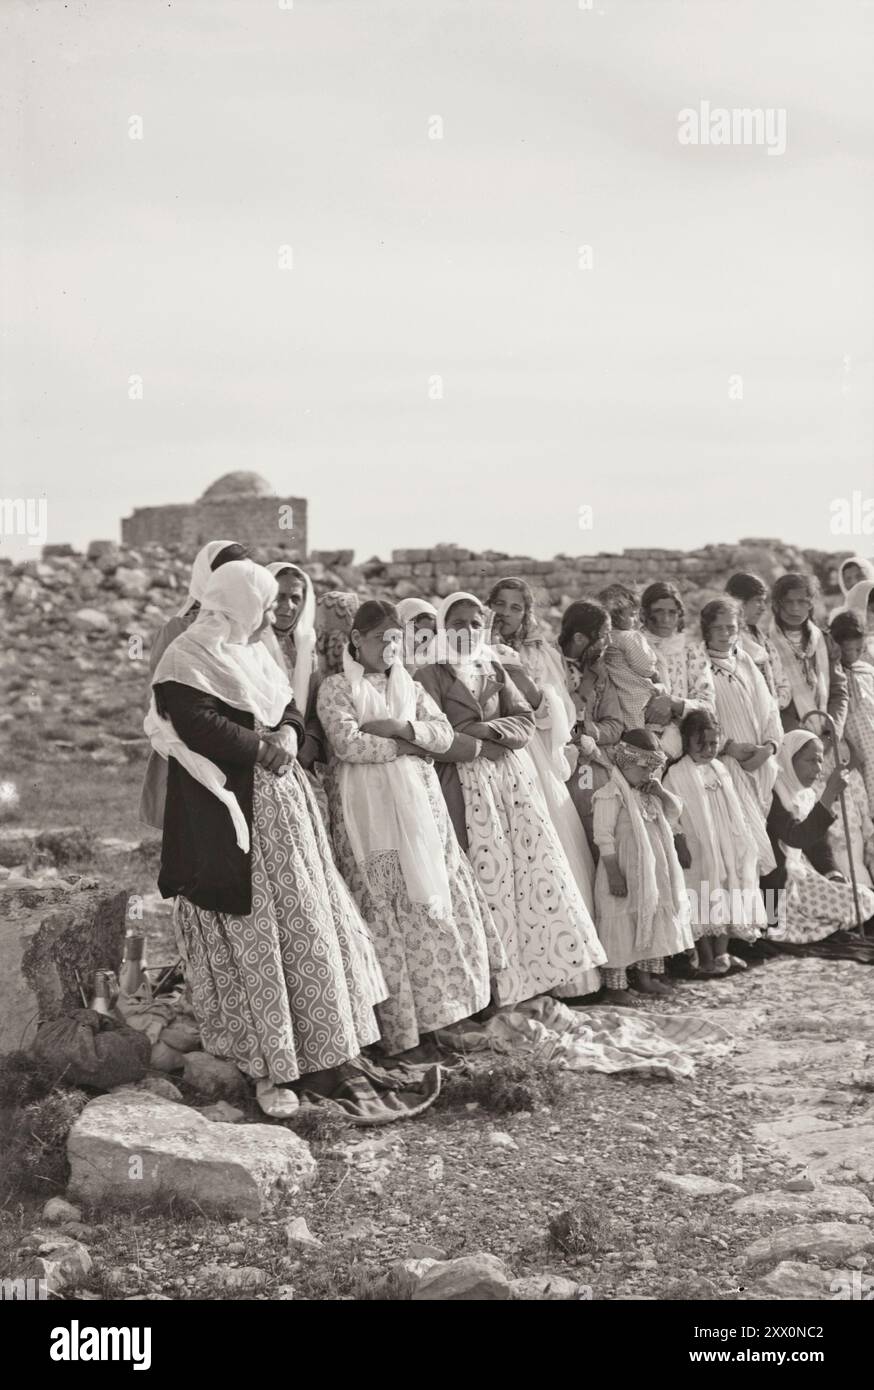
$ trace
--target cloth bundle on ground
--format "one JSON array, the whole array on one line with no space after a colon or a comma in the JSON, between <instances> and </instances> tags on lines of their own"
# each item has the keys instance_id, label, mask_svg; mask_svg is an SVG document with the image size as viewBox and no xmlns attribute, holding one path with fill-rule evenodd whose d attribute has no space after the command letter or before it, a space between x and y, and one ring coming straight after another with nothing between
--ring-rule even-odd
<instances>
[{"instance_id":1,"label":"cloth bundle on ground","mask_svg":"<svg viewBox=\"0 0 874 1390\"><path fill-rule=\"evenodd\" d=\"M415 1065L399 1062L389 1068L376 1065L362 1055L329 1072L307 1075L299 1091L302 1100L336 1109L351 1124L363 1126L379 1126L416 1116L431 1106L440 1094L442 1075L440 1065Z\"/></svg>"},{"instance_id":2,"label":"cloth bundle on ground","mask_svg":"<svg viewBox=\"0 0 874 1390\"><path fill-rule=\"evenodd\" d=\"M469 1020L438 1032L439 1042L459 1052L491 1051L501 1053L526 1053L574 1072L593 1071L607 1073L630 1072L673 1080L693 1076L696 1058L710 1059L727 1054L734 1045L728 1030L695 1014L648 1016L632 1009L573 1009L546 995L497 1012L485 1025Z\"/></svg>"},{"instance_id":3,"label":"cloth bundle on ground","mask_svg":"<svg viewBox=\"0 0 874 1390\"><path fill-rule=\"evenodd\" d=\"M149 1066L151 1047L148 1037L105 1015L90 1009L70 1010L56 1019L44 1022L39 1026L33 1046L33 1054L52 1068L58 1078L66 1084L83 1085L103 1090L143 1079Z\"/></svg>"}]
</instances>

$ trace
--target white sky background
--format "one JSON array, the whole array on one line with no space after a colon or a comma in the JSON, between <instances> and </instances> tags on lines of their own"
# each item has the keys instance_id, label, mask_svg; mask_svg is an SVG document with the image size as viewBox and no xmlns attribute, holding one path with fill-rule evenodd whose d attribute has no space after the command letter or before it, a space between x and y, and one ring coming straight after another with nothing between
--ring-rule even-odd
<instances>
[{"instance_id":1,"label":"white sky background","mask_svg":"<svg viewBox=\"0 0 874 1390\"><path fill-rule=\"evenodd\" d=\"M311 547L353 546L358 557L442 541L544 557L644 545L689 547L753 534L874 554L874 536L848 541L829 532L833 497L874 494L874 180L874 4L847 0L593 0L601 12L582 11L573 0L299 0L286 12L273 0L97 0L90 3L0 0L3 196L2 497L47 495L50 542L115 536L132 507L193 500L224 471L253 468L283 493L309 497ZM678 112L705 99L713 106L787 108L788 149L779 157L760 147L684 147L677 142ZM3 538L0 554L35 555L32 547ZM128 399L128 377L142 375L144 400ZM728 399L731 374L743 376L743 402ZM294 269L278 269L280 245L293 246ZM580 245L593 246L594 269L578 269ZM129 116L142 116L144 139L128 139ZM443 400L428 399L431 375L443 376ZM432 115L444 120L443 141L427 138ZM578 528L581 505L594 508L593 530Z\"/></svg>"}]
</instances>

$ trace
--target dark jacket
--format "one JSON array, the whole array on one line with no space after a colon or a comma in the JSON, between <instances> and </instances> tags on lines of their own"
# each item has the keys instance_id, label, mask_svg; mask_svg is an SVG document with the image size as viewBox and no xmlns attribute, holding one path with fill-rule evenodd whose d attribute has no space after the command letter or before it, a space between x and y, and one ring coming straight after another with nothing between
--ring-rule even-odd
<instances>
[{"instance_id":1,"label":"dark jacket","mask_svg":"<svg viewBox=\"0 0 874 1390\"><path fill-rule=\"evenodd\" d=\"M168 761L167 792L158 888L164 898L180 894L199 907L246 916L251 910L251 856L238 848L232 821L226 806L171 757ZM254 773L259 744L252 714L227 705L215 697L175 682L162 682L154 687L158 712L170 719L177 734L192 751L206 756L225 774L227 789L236 796L251 832ZM301 742L305 724L293 705L289 704L279 724L292 726Z\"/></svg>"},{"instance_id":2,"label":"dark jacket","mask_svg":"<svg viewBox=\"0 0 874 1390\"><path fill-rule=\"evenodd\" d=\"M779 890L785 887L787 879L786 858L780 842L792 848L800 848L811 865L821 874L825 875L838 870L826 835L836 816L818 800L804 821L797 820L784 806L775 792L767 820L767 830L776 861L776 868L760 880L763 889Z\"/></svg>"},{"instance_id":3,"label":"dark jacket","mask_svg":"<svg viewBox=\"0 0 874 1390\"><path fill-rule=\"evenodd\" d=\"M436 663L418 670L415 675L446 716L456 732L452 745L444 754L432 754L447 806L458 840L465 852L469 849L463 795L456 764L474 760L477 753L477 740L464 732L465 725L484 722L483 707L457 677L450 664ZM493 661L494 675L482 693L485 702L497 691L499 695L500 717L486 721L494 739L511 749L523 748L529 741L535 729L534 712L500 664Z\"/></svg>"}]
</instances>

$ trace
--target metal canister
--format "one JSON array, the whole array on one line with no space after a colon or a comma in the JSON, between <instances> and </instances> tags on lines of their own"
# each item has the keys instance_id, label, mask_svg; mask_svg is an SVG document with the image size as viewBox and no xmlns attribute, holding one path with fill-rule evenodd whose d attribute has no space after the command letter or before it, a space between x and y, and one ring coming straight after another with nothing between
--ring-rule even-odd
<instances>
[{"instance_id":1,"label":"metal canister","mask_svg":"<svg viewBox=\"0 0 874 1390\"><path fill-rule=\"evenodd\" d=\"M94 991L91 1004L91 1008L96 1012L107 1015L111 1014L111 994L110 985L106 971L98 970L94 977Z\"/></svg>"}]
</instances>

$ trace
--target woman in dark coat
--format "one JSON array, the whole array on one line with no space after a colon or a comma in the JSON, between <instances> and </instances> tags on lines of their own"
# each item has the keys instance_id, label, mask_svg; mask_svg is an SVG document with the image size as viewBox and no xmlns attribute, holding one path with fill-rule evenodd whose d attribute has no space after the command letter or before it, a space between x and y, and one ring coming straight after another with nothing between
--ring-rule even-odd
<instances>
[{"instance_id":1,"label":"woman in dark coat","mask_svg":"<svg viewBox=\"0 0 874 1390\"><path fill-rule=\"evenodd\" d=\"M176 896L176 926L205 1050L229 1059L256 1080L259 1103L268 1115L293 1114L298 1098L284 1087L302 1076L342 1065L379 1036L373 1007L386 993L365 926L334 864L319 810L295 754L305 726L293 703L289 683L260 638L269 625L278 590L274 576L248 560L226 564L208 581L197 620L165 652L154 675L154 704L146 723L154 748L168 760L168 783L159 886L164 897Z\"/></svg>"},{"instance_id":2,"label":"woman in dark coat","mask_svg":"<svg viewBox=\"0 0 874 1390\"><path fill-rule=\"evenodd\" d=\"M835 817L834 806L846 781L846 772L838 766L829 776L818 801L813 788L823 769L823 746L821 740L808 730L796 729L786 734L777 756L779 771L766 827L774 853L777 868L760 880L768 914L770 939L798 944L821 940L840 929L854 926L853 889L839 871L826 837ZM874 914L874 892L860 884L858 890L863 919Z\"/></svg>"}]
</instances>

